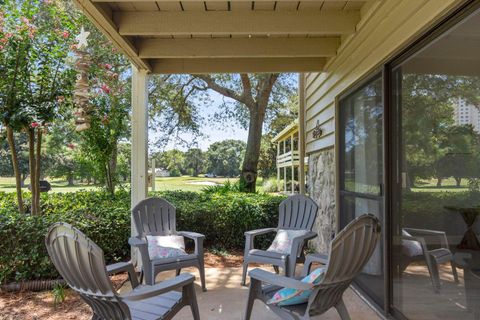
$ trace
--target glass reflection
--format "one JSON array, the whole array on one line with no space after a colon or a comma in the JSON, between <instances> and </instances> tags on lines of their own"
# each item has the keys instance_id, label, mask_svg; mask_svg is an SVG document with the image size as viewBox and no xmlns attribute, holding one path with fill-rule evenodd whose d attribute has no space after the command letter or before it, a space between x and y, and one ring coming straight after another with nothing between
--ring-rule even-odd
<instances>
[{"instance_id":1,"label":"glass reflection","mask_svg":"<svg viewBox=\"0 0 480 320\"><path fill-rule=\"evenodd\" d=\"M394 100L394 111L398 120L396 152L398 156L397 189L395 193L394 233L393 290L394 307L410 319L480 319L480 246L479 242L480 184L480 71L480 14L477 12L394 70L392 79L395 90Z\"/></svg>"}]
</instances>

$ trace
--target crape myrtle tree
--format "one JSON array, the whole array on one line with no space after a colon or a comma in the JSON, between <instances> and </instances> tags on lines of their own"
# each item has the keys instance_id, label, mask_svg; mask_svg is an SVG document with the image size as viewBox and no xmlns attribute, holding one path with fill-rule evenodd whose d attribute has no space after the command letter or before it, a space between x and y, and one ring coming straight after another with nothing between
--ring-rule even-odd
<instances>
[{"instance_id":1,"label":"crape myrtle tree","mask_svg":"<svg viewBox=\"0 0 480 320\"><path fill-rule=\"evenodd\" d=\"M18 152L15 143L14 132L20 132L27 135L29 143L29 155L30 185L32 193L31 214L38 214L40 209L39 182L41 174L42 140L43 134L48 132L48 127L59 111L60 105L65 102L63 98L71 89L73 74L66 66L65 61L71 41L71 35L75 27L70 18L64 2L47 0L8 0L1 3L0 14L0 76L0 120L5 128L11 153L13 169L16 181L17 200L20 212L24 211L21 187L21 174L19 168Z\"/></svg>"},{"instance_id":2,"label":"crape myrtle tree","mask_svg":"<svg viewBox=\"0 0 480 320\"><path fill-rule=\"evenodd\" d=\"M295 84L296 78L289 74L275 74L232 74L210 75L194 75L193 77L198 80L195 85L197 89L204 90L213 90L227 98L223 104L225 111L216 118L231 119L235 119L248 130L248 135L245 153L243 160L241 169L240 184L245 192L255 192L261 146L263 128L265 124L265 120L271 116L273 110L285 104L283 104L295 89Z\"/></svg>"}]
</instances>

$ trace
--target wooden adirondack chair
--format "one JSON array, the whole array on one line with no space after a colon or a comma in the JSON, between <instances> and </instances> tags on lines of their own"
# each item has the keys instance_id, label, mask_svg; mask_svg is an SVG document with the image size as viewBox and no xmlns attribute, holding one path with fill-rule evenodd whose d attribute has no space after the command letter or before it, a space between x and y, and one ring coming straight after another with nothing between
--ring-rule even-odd
<instances>
[{"instance_id":1,"label":"wooden adirondack chair","mask_svg":"<svg viewBox=\"0 0 480 320\"><path fill-rule=\"evenodd\" d=\"M93 320L126 320L155 319L171 319L182 307L190 305L195 320L200 319L194 286L194 276L190 274L185 274L152 286L139 285L133 265L129 263L121 263L105 266L103 250L77 229L66 223L55 223L49 230L46 236L46 245L50 258L58 271L68 284L93 310ZM118 294L111 284L108 274L128 271L133 290L124 294Z\"/></svg>"},{"instance_id":2,"label":"wooden adirondack chair","mask_svg":"<svg viewBox=\"0 0 480 320\"><path fill-rule=\"evenodd\" d=\"M148 198L139 202L132 210L132 216L139 236L129 238L129 244L139 249L146 284L153 285L157 274L162 271L171 270L177 270L177 275L180 274L181 269L192 266L198 268L200 275L202 290L206 292L205 279L203 241L205 236L199 233L176 230L176 208L166 200L159 198ZM146 237L147 235L156 236L175 235L179 235L193 240L195 244L195 252L191 254L174 257L155 259L150 259Z\"/></svg>"},{"instance_id":3,"label":"wooden adirondack chair","mask_svg":"<svg viewBox=\"0 0 480 320\"><path fill-rule=\"evenodd\" d=\"M270 309L282 319L295 320L306 320L313 316L322 314L332 307L336 308L343 320L350 319L349 315L342 298L344 292L366 264L374 251L381 233L380 225L378 219L372 215L363 215L352 221L335 237L330 246L330 252L328 258L322 255L307 255L302 277L296 279L282 276L259 269L255 269L249 272L251 279L249 293L244 320L250 319L254 301L258 299L265 303L281 288L293 288L303 290L312 290L307 303L289 306L269 305ZM311 265L315 261L326 264L326 270L322 279L318 284L305 283L298 280L309 274ZM262 287L262 282L270 284Z\"/></svg>"},{"instance_id":4,"label":"wooden adirondack chair","mask_svg":"<svg viewBox=\"0 0 480 320\"><path fill-rule=\"evenodd\" d=\"M279 220L277 228L268 228L249 231L245 232L246 240L244 255L242 281L242 285L245 285L247 271L249 263L261 263L272 264L277 272L279 267L283 268L285 275L290 277L294 275L297 262L303 262L305 258L303 252L303 248L307 241L316 237L317 233L312 231L313 226L317 215L318 207L316 203L309 197L302 195L295 195L287 198L279 204ZM271 251L259 250L254 248L254 238L259 235L266 234L272 232L277 232L281 229L286 230L305 230L304 234L296 237L293 239L291 247L288 254Z\"/></svg>"}]
</instances>

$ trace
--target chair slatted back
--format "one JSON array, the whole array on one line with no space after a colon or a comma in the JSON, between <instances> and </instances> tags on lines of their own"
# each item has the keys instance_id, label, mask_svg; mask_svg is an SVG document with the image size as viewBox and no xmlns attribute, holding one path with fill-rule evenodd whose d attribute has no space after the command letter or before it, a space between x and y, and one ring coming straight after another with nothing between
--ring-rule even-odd
<instances>
[{"instance_id":1,"label":"chair slatted back","mask_svg":"<svg viewBox=\"0 0 480 320\"><path fill-rule=\"evenodd\" d=\"M285 229L306 230L311 231L317 216L318 208L317 204L309 197L302 195L293 195L282 201L279 207L279 218L278 229Z\"/></svg>"},{"instance_id":2,"label":"chair slatted back","mask_svg":"<svg viewBox=\"0 0 480 320\"><path fill-rule=\"evenodd\" d=\"M369 260L375 249L381 234L381 229L379 221L376 217L370 214L365 214L350 222L335 238L331 244L327 268L325 275L321 283L322 285L333 284L344 282L350 283L361 271Z\"/></svg>"},{"instance_id":3,"label":"chair slatted back","mask_svg":"<svg viewBox=\"0 0 480 320\"><path fill-rule=\"evenodd\" d=\"M161 198L151 197L153 198L148 198L141 201L133 208L132 215L138 234L142 237L148 235L168 235L176 233L176 208L167 201Z\"/></svg>"},{"instance_id":4,"label":"chair slatted back","mask_svg":"<svg viewBox=\"0 0 480 320\"><path fill-rule=\"evenodd\" d=\"M66 223L57 223L51 226L46 236L46 245L48 253L53 263L60 274L72 289L78 293L92 308L95 314L103 319L130 319L131 317L127 306L118 299L106 271L104 256L103 251L93 242L81 232L77 229Z\"/></svg>"}]
</instances>

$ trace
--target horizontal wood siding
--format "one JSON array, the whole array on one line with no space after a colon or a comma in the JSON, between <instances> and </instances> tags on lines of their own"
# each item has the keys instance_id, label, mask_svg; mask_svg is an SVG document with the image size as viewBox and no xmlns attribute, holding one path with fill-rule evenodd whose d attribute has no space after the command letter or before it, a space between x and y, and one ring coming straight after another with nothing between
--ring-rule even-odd
<instances>
[{"instance_id":1,"label":"horizontal wood siding","mask_svg":"<svg viewBox=\"0 0 480 320\"><path fill-rule=\"evenodd\" d=\"M335 123L334 118L335 98L353 84L377 68L401 50L452 10L464 1L458 0L386 0L380 1L372 0L362 12L362 19L357 26L356 34L344 38L336 56L328 61L324 73L310 73L306 77L306 154L334 146L335 141L334 137ZM323 131L322 137L318 139L313 139L312 132L318 121Z\"/></svg>"}]
</instances>

